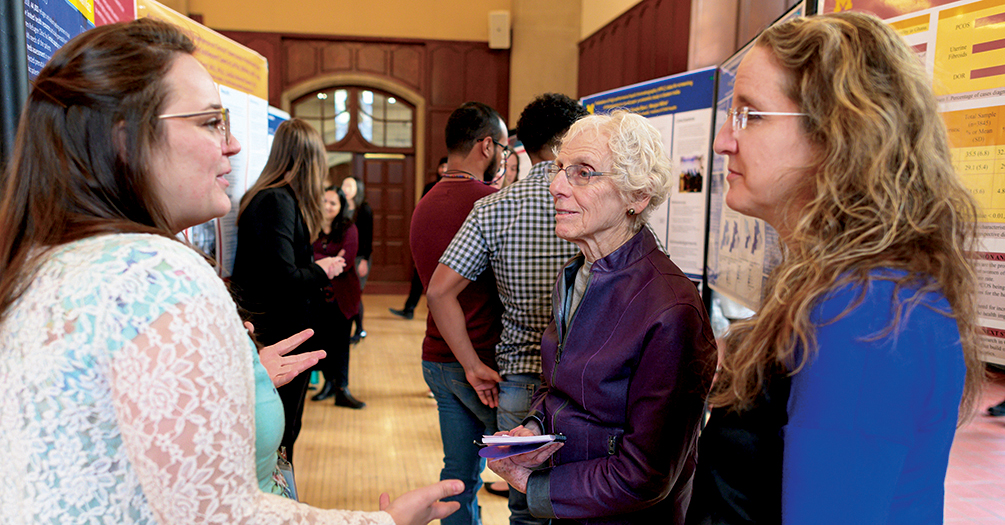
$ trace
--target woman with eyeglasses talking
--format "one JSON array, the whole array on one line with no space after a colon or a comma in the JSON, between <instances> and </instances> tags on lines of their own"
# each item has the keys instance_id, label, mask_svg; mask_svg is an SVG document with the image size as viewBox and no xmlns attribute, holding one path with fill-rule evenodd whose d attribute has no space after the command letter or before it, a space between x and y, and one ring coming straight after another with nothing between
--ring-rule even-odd
<instances>
[{"instance_id":1,"label":"woman with eyeglasses talking","mask_svg":"<svg viewBox=\"0 0 1005 525\"><path fill-rule=\"evenodd\" d=\"M975 203L953 170L945 127L921 60L896 32L873 16L848 12L793 20L765 30L740 64L736 77L732 107L713 147L728 158L727 206L773 225L782 242L783 257L766 284L760 308L752 318L733 325L725 340L724 359L710 402L715 407L701 438L697 473L688 524L942 523L946 467L956 425L971 414L981 375L975 319L975 276L967 253L974 249Z\"/></svg>"},{"instance_id":2,"label":"woman with eyeglasses talking","mask_svg":"<svg viewBox=\"0 0 1005 525\"><path fill-rule=\"evenodd\" d=\"M542 386L534 395L528 418L509 435L565 434L565 445L551 444L538 451L489 462L489 467L526 495L530 512L555 524L583 522L613 524L674 523L683 520L695 466L698 426L715 365L715 343L709 320L696 287L661 250L653 233L645 225L646 219L668 196L674 182L659 132L641 116L617 110L609 115L590 115L574 123L564 138L552 171L551 193L556 207L556 235L577 245L581 251L560 273L553 297L554 320L544 333L541 346Z\"/></svg>"},{"instance_id":3,"label":"woman with eyeglasses talking","mask_svg":"<svg viewBox=\"0 0 1005 525\"><path fill-rule=\"evenodd\" d=\"M81 34L59 49L37 76L21 116L16 143L0 183L0 475L0 515L4 524L370 524L423 524L449 514L458 504L434 502L463 490L460 481L445 481L404 494L391 503L384 494L378 501L383 513L317 509L261 490L255 467L259 420L269 414L255 409L278 400L269 376L222 280L199 253L177 239L178 232L229 212L226 176L241 145L231 136L216 84L193 55L196 46L181 30L165 22L143 19L132 22L104 25Z\"/></svg>"}]
</instances>

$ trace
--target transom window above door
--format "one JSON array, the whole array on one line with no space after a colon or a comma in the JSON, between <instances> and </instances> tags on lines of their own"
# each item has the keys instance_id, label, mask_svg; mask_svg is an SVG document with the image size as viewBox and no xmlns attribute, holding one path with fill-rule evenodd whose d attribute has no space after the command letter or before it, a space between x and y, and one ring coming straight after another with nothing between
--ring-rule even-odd
<instances>
[{"instance_id":1,"label":"transom window above door","mask_svg":"<svg viewBox=\"0 0 1005 525\"><path fill-rule=\"evenodd\" d=\"M327 146L345 150L364 149L368 151L412 149L414 142L414 124L415 111L412 105L388 93L371 88L357 87L333 87L306 94L292 103L292 115L308 122L320 132Z\"/></svg>"}]
</instances>

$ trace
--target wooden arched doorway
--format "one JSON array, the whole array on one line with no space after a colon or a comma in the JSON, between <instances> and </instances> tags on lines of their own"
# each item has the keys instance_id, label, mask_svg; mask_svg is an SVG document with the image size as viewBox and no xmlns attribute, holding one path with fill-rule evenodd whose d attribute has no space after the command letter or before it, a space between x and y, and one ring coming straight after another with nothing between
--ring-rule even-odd
<instances>
[{"instance_id":1,"label":"wooden arched doorway","mask_svg":"<svg viewBox=\"0 0 1005 525\"><path fill-rule=\"evenodd\" d=\"M403 293L411 277L412 265L408 237L411 216L422 181L421 171L423 146L422 139L424 104L421 99L396 86L380 82L363 82L358 78L329 78L326 83L314 78L308 86L300 86L284 95L284 108L294 117L302 118L316 127L324 138L329 155L329 181L338 185L345 177L354 176L364 182L366 196L374 212L374 225L372 267L367 289L371 293Z\"/></svg>"}]
</instances>

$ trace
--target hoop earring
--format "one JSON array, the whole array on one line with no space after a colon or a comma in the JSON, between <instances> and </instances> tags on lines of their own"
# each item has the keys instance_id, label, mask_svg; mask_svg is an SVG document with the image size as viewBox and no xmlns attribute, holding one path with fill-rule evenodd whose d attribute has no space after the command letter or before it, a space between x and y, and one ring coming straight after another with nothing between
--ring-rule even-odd
<instances>
[{"instance_id":1,"label":"hoop earring","mask_svg":"<svg viewBox=\"0 0 1005 525\"><path fill-rule=\"evenodd\" d=\"M635 209L634 208L630 208L628 211L628 215L630 216L634 216L636 213Z\"/></svg>"}]
</instances>

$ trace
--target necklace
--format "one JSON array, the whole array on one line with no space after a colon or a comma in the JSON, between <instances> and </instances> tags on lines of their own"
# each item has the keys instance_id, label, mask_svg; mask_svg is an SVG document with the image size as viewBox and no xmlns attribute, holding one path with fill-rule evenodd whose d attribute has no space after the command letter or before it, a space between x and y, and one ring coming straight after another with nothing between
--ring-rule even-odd
<instances>
[{"instance_id":1,"label":"necklace","mask_svg":"<svg viewBox=\"0 0 1005 525\"><path fill-rule=\"evenodd\" d=\"M446 170L442 176L446 178L462 179L466 179L475 180L474 175L469 172L461 170Z\"/></svg>"}]
</instances>

